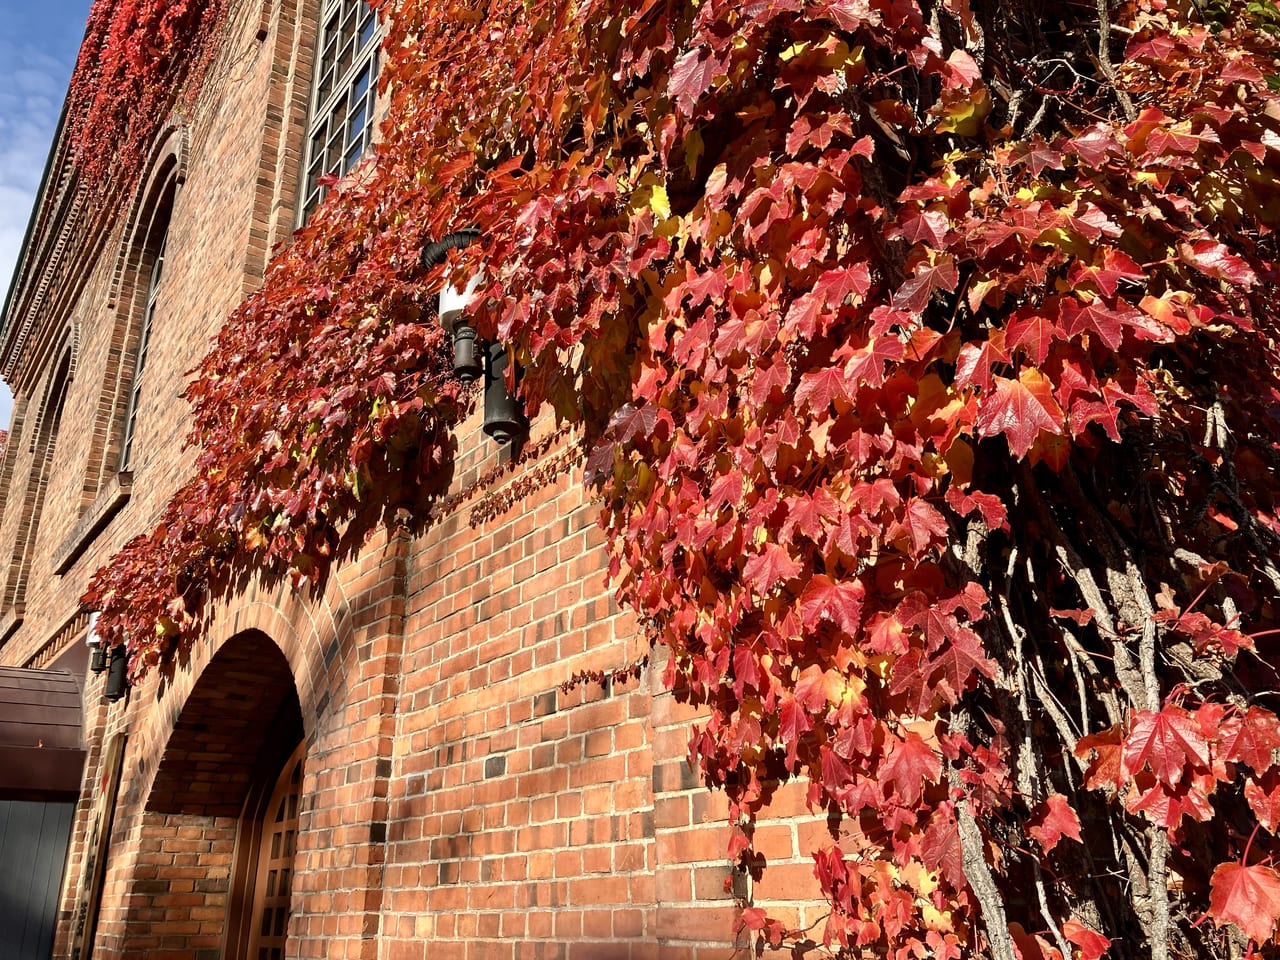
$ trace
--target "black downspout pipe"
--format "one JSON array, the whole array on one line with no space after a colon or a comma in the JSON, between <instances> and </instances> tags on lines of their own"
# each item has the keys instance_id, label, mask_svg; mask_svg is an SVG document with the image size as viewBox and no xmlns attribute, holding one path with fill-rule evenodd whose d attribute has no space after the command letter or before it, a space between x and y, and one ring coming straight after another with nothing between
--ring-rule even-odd
<instances>
[{"instance_id":1,"label":"black downspout pipe","mask_svg":"<svg viewBox=\"0 0 1280 960\"><path fill-rule=\"evenodd\" d=\"M422 266L424 270L429 269L443 262L450 251L464 247L480 236L480 231L470 228L465 230L449 233L439 240L429 243L422 251Z\"/></svg>"}]
</instances>

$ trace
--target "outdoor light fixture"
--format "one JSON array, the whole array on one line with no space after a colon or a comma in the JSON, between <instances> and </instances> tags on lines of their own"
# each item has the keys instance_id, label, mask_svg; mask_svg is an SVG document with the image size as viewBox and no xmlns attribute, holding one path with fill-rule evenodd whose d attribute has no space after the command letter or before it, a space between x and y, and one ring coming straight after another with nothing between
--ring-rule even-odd
<instances>
[{"instance_id":1,"label":"outdoor light fixture","mask_svg":"<svg viewBox=\"0 0 1280 960\"><path fill-rule=\"evenodd\" d=\"M482 358L475 328L462 319L463 310L481 281L478 273L471 278L463 292L447 284L439 295L439 316L445 330L452 333L454 350L453 371L465 383L472 383L483 374Z\"/></svg>"},{"instance_id":2,"label":"outdoor light fixture","mask_svg":"<svg viewBox=\"0 0 1280 960\"><path fill-rule=\"evenodd\" d=\"M470 278L464 290L460 291L447 284L438 295L438 313L443 329L452 335L454 343L454 372L465 383L475 382L482 374L482 363L475 329L462 320L463 310L481 281L478 274ZM480 234L475 230L465 230L447 234L441 240L430 243L423 249L422 264L424 269L429 269L443 262L451 250L466 246Z\"/></svg>"},{"instance_id":3,"label":"outdoor light fixture","mask_svg":"<svg viewBox=\"0 0 1280 960\"><path fill-rule=\"evenodd\" d=\"M506 388L505 375L509 360L505 346L499 343L485 343L479 340L475 329L463 320L464 309L481 282L481 276L477 274L470 278L463 291L446 284L438 296L438 312L442 326L452 336L454 349L453 371L464 383L471 383L484 376L484 412L483 431L500 444L506 444L527 432L528 424L519 403ZM443 262L451 250L466 246L481 235L478 230L471 229L448 234L423 248L422 267L428 269Z\"/></svg>"},{"instance_id":4,"label":"outdoor light fixture","mask_svg":"<svg viewBox=\"0 0 1280 960\"><path fill-rule=\"evenodd\" d=\"M127 669L127 652L124 644L120 644L111 649L108 673L104 695L107 700L113 702L120 700L125 696L128 688L126 673Z\"/></svg>"},{"instance_id":5,"label":"outdoor light fixture","mask_svg":"<svg viewBox=\"0 0 1280 960\"><path fill-rule=\"evenodd\" d=\"M91 653L90 660L90 669L95 673L100 673L107 669L106 650L96 630L96 625L100 614L95 611L90 613L85 644L90 648Z\"/></svg>"},{"instance_id":6,"label":"outdoor light fixture","mask_svg":"<svg viewBox=\"0 0 1280 960\"><path fill-rule=\"evenodd\" d=\"M507 389L505 375L510 360L505 346L500 343L490 343L486 349L483 431L500 444L506 444L527 431L527 422L518 402Z\"/></svg>"}]
</instances>

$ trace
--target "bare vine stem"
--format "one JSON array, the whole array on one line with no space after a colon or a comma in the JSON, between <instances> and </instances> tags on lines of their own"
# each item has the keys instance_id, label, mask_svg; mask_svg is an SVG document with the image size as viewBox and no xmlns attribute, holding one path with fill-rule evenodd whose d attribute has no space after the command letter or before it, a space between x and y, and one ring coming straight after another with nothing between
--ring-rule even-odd
<instances>
[{"instance_id":1,"label":"bare vine stem","mask_svg":"<svg viewBox=\"0 0 1280 960\"><path fill-rule=\"evenodd\" d=\"M1116 74L1110 58L1109 46L1112 29L1109 13L1109 0L1096 0L1099 23L1099 42L1098 47L1099 65L1105 77L1114 84ZM1137 118L1137 112L1132 100L1126 91L1116 86L1115 90L1118 101L1128 121L1132 122Z\"/></svg>"},{"instance_id":2,"label":"bare vine stem","mask_svg":"<svg viewBox=\"0 0 1280 960\"><path fill-rule=\"evenodd\" d=\"M997 598L1001 613L1014 650L1013 667L1017 674L1016 680L1017 702L1022 728L1022 735L1019 747L1017 769L1018 786L1029 804L1038 803L1044 799L1045 790L1032 742L1032 718L1026 690L1031 680L1031 674L1024 648L1024 631L1014 620L1009 604L1014 574L1018 563L1018 550L1016 546L1010 550L1004 578L1004 589ZM1040 913L1064 957L1071 956L1070 947L1058 926L1050 909L1043 880L1043 872L1039 858L1033 855L1031 860Z\"/></svg>"},{"instance_id":3,"label":"bare vine stem","mask_svg":"<svg viewBox=\"0 0 1280 960\"><path fill-rule=\"evenodd\" d=\"M970 808L968 798L961 798L955 806L962 855L963 871L978 901L994 960L1018 960L1010 934L1003 899L985 858L982 833Z\"/></svg>"}]
</instances>

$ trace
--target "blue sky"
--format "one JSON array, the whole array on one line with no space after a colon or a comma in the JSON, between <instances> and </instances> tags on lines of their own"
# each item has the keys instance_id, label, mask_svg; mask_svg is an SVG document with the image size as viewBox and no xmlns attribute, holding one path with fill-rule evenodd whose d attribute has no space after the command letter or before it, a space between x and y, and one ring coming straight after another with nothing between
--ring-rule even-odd
<instances>
[{"instance_id":1,"label":"blue sky","mask_svg":"<svg viewBox=\"0 0 1280 960\"><path fill-rule=\"evenodd\" d=\"M0 0L0 299L7 292L34 201L89 10L91 0ZM7 387L0 387L0 427L7 428L11 419L12 402Z\"/></svg>"}]
</instances>

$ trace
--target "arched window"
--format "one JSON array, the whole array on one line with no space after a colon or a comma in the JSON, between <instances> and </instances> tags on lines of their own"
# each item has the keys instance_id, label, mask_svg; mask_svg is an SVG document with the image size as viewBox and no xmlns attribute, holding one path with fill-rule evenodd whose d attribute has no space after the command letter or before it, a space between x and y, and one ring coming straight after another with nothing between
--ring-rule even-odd
<instances>
[{"instance_id":1,"label":"arched window","mask_svg":"<svg viewBox=\"0 0 1280 960\"><path fill-rule=\"evenodd\" d=\"M131 470L139 407L143 387L145 367L162 280L174 191L174 184L170 182L156 208L146 235L137 272L138 278L146 277L146 284L137 283L133 312L137 319L137 329L134 364L123 416L123 430L118 470L122 472Z\"/></svg>"},{"instance_id":2,"label":"arched window","mask_svg":"<svg viewBox=\"0 0 1280 960\"><path fill-rule=\"evenodd\" d=\"M56 355L58 359L45 385L28 451L32 456L32 463L23 497L18 529L6 577L3 598L3 610L20 610L25 602L26 590L50 474L69 386L75 371L77 334L72 327L64 336L63 344Z\"/></svg>"},{"instance_id":3,"label":"arched window","mask_svg":"<svg viewBox=\"0 0 1280 960\"><path fill-rule=\"evenodd\" d=\"M308 132L301 221L305 220L324 197L328 188L320 180L327 175L342 177L352 168L371 142L378 68L379 31L376 17L365 0L322 0L318 52Z\"/></svg>"}]
</instances>

